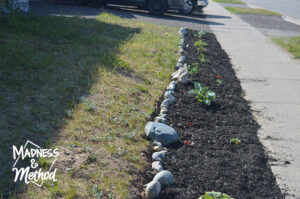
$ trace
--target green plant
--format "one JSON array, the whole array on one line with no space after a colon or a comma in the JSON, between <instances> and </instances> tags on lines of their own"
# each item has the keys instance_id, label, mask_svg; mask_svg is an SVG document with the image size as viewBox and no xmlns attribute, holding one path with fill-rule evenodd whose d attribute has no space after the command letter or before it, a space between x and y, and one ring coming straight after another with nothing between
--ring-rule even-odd
<instances>
[{"instance_id":1,"label":"green plant","mask_svg":"<svg viewBox=\"0 0 300 199\"><path fill-rule=\"evenodd\" d=\"M213 192L206 192L205 195L200 196L200 198L198 199L233 199L233 198L226 194L225 193L217 192L211 191Z\"/></svg>"},{"instance_id":2,"label":"green plant","mask_svg":"<svg viewBox=\"0 0 300 199\"><path fill-rule=\"evenodd\" d=\"M194 82L194 89L189 92L191 93L195 93L196 95L196 99L197 97L198 101L207 105L210 106L212 101L216 98L215 92L211 91L206 87L202 87L200 83L196 82Z\"/></svg>"},{"instance_id":3,"label":"green plant","mask_svg":"<svg viewBox=\"0 0 300 199\"><path fill-rule=\"evenodd\" d=\"M193 67L189 66L188 67L188 71L189 75L194 75L199 73L198 67L196 66Z\"/></svg>"},{"instance_id":4,"label":"green plant","mask_svg":"<svg viewBox=\"0 0 300 199\"><path fill-rule=\"evenodd\" d=\"M200 53L199 61L202 63L205 63L207 61L203 53Z\"/></svg>"},{"instance_id":5,"label":"green plant","mask_svg":"<svg viewBox=\"0 0 300 199\"><path fill-rule=\"evenodd\" d=\"M230 142L233 146L237 146L237 145L241 144L241 140L237 138L232 138L231 137Z\"/></svg>"},{"instance_id":6,"label":"green plant","mask_svg":"<svg viewBox=\"0 0 300 199\"><path fill-rule=\"evenodd\" d=\"M85 164L88 164L96 161L97 159L97 154L93 153L91 153L88 157L86 161L85 160Z\"/></svg>"},{"instance_id":7,"label":"green plant","mask_svg":"<svg viewBox=\"0 0 300 199\"><path fill-rule=\"evenodd\" d=\"M217 80L216 81L218 85L222 84L221 76L219 75L216 76Z\"/></svg>"},{"instance_id":8,"label":"green plant","mask_svg":"<svg viewBox=\"0 0 300 199\"><path fill-rule=\"evenodd\" d=\"M207 46L207 43L203 42L200 38L199 40L197 40L194 44L198 51L199 52L205 51L205 49L206 51L205 46Z\"/></svg>"},{"instance_id":9,"label":"green plant","mask_svg":"<svg viewBox=\"0 0 300 199\"><path fill-rule=\"evenodd\" d=\"M204 31L200 30L197 34L197 35L200 39L205 33Z\"/></svg>"},{"instance_id":10,"label":"green plant","mask_svg":"<svg viewBox=\"0 0 300 199\"><path fill-rule=\"evenodd\" d=\"M44 169L47 170L49 167L50 169L50 167L52 163L52 162L49 161L49 160L42 157L38 160L40 166Z\"/></svg>"},{"instance_id":11,"label":"green plant","mask_svg":"<svg viewBox=\"0 0 300 199\"><path fill-rule=\"evenodd\" d=\"M197 49L197 50L200 54L200 56L199 61L202 63L204 63L208 60L206 60L204 55L203 52L204 51L206 51L205 46L207 46L207 43L204 42L200 39L198 40L194 43L194 45ZM204 33L198 33L199 36L200 34L199 38L200 36L201 38Z\"/></svg>"},{"instance_id":12,"label":"green plant","mask_svg":"<svg viewBox=\"0 0 300 199\"><path fill-rule=\"evenodd\" d=\"M114 199L115 198L113 193L108 193L108 198L110 199Z\"/></svg>"}]
</instances>

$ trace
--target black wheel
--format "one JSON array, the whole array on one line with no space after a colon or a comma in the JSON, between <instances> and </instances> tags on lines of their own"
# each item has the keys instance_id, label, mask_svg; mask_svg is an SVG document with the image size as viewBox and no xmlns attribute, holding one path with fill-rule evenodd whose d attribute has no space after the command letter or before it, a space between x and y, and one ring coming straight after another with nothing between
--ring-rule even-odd
<instances>
[{"instance_id":1,"label":"black wheel","mask_svg":"<svg viewBox=\"0 0 300 199\"><path fill-rule=\"evenodd\" d=\"M106 1L104 0L90 0L90 5L96 7L102 7L106 6Z\"/></svg>"},{"instance_id":2,"label":"black wheel","mask_svg":"<svg viewBox=\"0 0 300 199\"><path fill-rule=\"evenodd\" d=\"M142 10L146 8L143 6L137 6L137 8Z\"/></svg>"},{"instance_id":3,"label":"black wheel","mask_svg":"<svg viewBox=\"0 0 300 199\"><path fill-rule=\"evenodd\" d=\"M181 14L186 14L184 15L192 14L195 9L195 2L192 0L185 0L184 3L184 8L180 10L179 10Z\"/></svg>"},{"instance_id":4,"label":"black wheel","mask_svg":"<svg viewBox=\"0 0 300 199\"><path fill-rule=\"evenodd\" d=\"M148 9L150 13L150 14L157 15L161 15L165 12L167 8L167 4L165 0L150 0L148 4Z\"/></svg>"},{"instance_id":5,"label":"black wheel","mask_svg":"<svg viewBox=\"0 0 300 199\"><path fill-rule=\"evenodd\" d=\"M66 0L66 3L73 5L78 5L76 6L84 5L88 5L89 1L87 0Z\"/></svg>"}]
</instances>

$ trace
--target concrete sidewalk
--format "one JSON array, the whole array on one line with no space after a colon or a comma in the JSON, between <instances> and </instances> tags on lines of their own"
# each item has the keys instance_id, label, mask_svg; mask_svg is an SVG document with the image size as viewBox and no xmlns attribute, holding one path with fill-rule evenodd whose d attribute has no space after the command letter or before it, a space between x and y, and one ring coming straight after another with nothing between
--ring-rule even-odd
<instances>
[{"instance_id":1,"label":"concrete sidewalk","mask_svg":"<svg viewBox=\"0 0 300 199\"><path fill-rule=\"evenodd\" d=\"M286 52L275 44L260 32L242 20L237 16L230 13L221 6L211 1L209 5L204 11L207 14L231 17L231 19L224 17L215 18L215 22L224 24L224 26L210 25L222 47L230 57L238 77L241 81L242 87L246 92L246 99L250 101L255 116L262 128L259 132L259 136L269 155L271 160L270 164L279 185L283 193L290 194L285 198L300 198L300 61L294 59Z\"/></svg>"}]
</instances>

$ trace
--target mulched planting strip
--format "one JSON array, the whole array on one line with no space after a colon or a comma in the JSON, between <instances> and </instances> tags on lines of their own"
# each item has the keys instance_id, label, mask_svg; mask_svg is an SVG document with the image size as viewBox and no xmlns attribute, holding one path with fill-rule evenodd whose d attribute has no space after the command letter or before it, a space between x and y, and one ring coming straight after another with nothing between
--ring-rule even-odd
<instances>
[{"instance_id":1,"label":"mulched planting strip","mask_svg":"<svg viewBox=\"0 0 300 199\"><path fill-rule=\"evenodd\" d=\"M209 60L202 64L199 59L200 55L193 43L199 39L196 31L188 30L187 39L189 45L187 48L188 53L186 62L190 65L195 64L199 67L199 73L195 75L191 76L191 81L185 85L181 84L176 84L175 96L177 103L171 106L168 115L167 124L173 127L179 134L180 138L180 142L169 146L167 156L162 163L165 169L171 171L175 178L175 184L163 190L160 198L167 199L181 199L198 198L207 191L220 191L228 194L236 199L266 199L285 198L283 197L269 166L265 152L257 136L259 126L253 117L248 103L243 97L243 92L227 55L221 48L214 35L208 32L202 36L202 40L208 44L204 53L205 58ZM210 107L204 105L197 101L194 95L187 92L194 88L194 81L198 82L215 92L217 97ZM238 138L243 142L235 147L230 144L230 138ZM219 86L216 81L218 75L220 75L223 83ZM189 145L192 141L193 145Z\"/></svg>"}]
</instances>

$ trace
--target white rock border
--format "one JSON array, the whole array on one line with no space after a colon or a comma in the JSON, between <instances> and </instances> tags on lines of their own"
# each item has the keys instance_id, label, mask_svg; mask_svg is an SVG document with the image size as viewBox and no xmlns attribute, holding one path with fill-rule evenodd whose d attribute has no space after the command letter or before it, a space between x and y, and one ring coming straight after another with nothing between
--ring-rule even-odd
<instances>
[{"instance_id":1,"label":"white rock border","mask_svg":"<svg viewBox=\"0 0 300 199\"><path fill-rule=\"evenodd\" d=\"M170 105L176 103L176 99L173 95L175 90L176 85L178 82L183 83L187 83L189 80L187 65L185 64L186 58L186 50L187 45L186 36L187 33L186 28L180 28L179 33L183 39L180 40L180 44L178 52L180 56L177 63L175 67L177 70L172 75L172 80L168 86L164 95L164 99L160 106L160 112L158 116L153 121L157 122L166 124L167 119L167 115ZM161 163L163 159L167 152L167 148L162 148L162 144L155 140L154 139L153 146L154 150L160 152L154 152L152 155L154 161L152 163L152 169L158 173L154 177L152 181L145 185L146 189L145 190L146 199L154 199L158 197L162 189L169 185L174 184L174 178L173 174L169 171L165 170L164 169ZM159 158L155 157L160 154Z\"/></svg>"}]
</instances>

